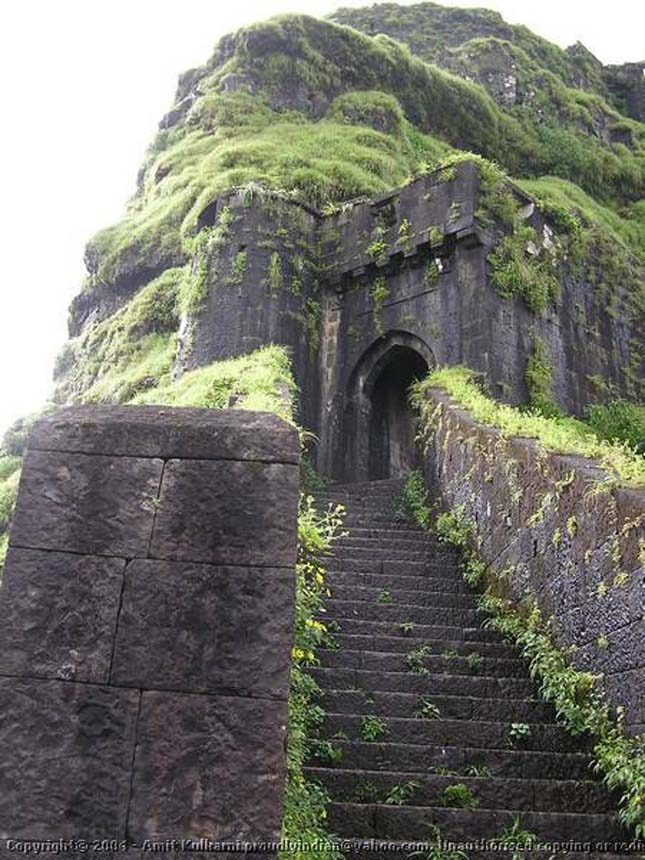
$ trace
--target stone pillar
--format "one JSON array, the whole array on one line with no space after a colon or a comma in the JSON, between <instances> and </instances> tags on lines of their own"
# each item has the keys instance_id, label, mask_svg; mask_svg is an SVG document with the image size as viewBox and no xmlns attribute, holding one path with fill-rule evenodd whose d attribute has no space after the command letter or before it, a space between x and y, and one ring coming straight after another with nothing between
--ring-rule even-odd
<instances>
[{"instance_id":1,"label":"stone pillar","mask_svg":"<svg viewBox=\"0 0 645 860\"><path fill-rule=\"evenodd\" d=\"M74 407L41 421L33 430L23 472L0 599L0 839L112 839L140 847L145 839L276 840L280 833L289 670L292 641L299 447L296 430L272 414L149 407Z\"/></svg>"}]
</instances>

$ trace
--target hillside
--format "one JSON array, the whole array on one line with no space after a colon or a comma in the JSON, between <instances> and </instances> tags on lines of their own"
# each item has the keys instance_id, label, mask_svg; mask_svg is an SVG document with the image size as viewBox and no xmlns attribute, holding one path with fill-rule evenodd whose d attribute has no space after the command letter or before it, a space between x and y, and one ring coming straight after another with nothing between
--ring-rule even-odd
<instances>
[{"instance_id":1,"label":"hillside","mask_svg":"<svg viewBox=\"0 0 645 860\"><path fill-rule=\"evenodd\" d=\"M246 27L221 39L206 64L181 75L175 100L148 149L135 192L122 219L90 239L85 254L87 277L69 312L70 338L56 361L54 402L123 402L160 399L176 375L177 348L192 304L205 288L205 247L222 246L227 228L223 222L213 229L210 214L223 192L238 186L250 202L271 189L285 199L302 201L328 214L354 198L379 194L473 153L496 164L534 198L561 232L559 279L570 278L573 267L611 316L643 314L642 279L638 261L645 249L645 125L637 120L639 92L632 66L605 68L579 44L564 51L522 27L507 25L498 14L484 10L461 10L425 3L402 8L390 3L363 9L341 9L328 22L303 15L286 15ZM513 228L515 241L507 241L506 278L542 278L545 268L525 265L522 232ZM4 495L2 522L8 523L17 474ZM504 220L506 196L492 199L495 218ZM499 185L504 175L480 160L481 170ZM312 324L320 315L314 295L305 310ZM632 354L623 371L634 377L639 356ZM612 302L618 288L627 292L629 302Z\"/></svg>"}]
</instances>

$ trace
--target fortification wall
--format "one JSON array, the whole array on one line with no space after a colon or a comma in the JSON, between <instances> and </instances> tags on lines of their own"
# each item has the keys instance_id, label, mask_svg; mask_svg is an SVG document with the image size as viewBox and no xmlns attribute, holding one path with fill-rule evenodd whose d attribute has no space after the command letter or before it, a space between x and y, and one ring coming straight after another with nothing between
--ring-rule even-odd
<instances>
[{"instance_id":1,"label":"fortification wall","mask_svg":"<svg viewBox=\"0 0 645 860\"><path fill-rule=\"evenodd\" d=\"M432 439L426 457L426 474L429 485L448 509L463 505L465 515L477 525L483 559L499 571L507 570L508 596L515 602L534 597L545 618L550 620L557 644L571 649L571 657L576 666L604 676L603 684L612 702L625 708L626 727L637 734L645 730L645 641L643 637L645 578L643 551L645 544L645 492L610 483L607 474L585 459L545 452L534 439L504 437L492 427L481 425L438 390L431 390L428 397L435 408Z\"/></svg>"},{"instance_id":2,"label":"fortification wall","mask_svg":"<svg viewBox=\"0 0 645 860\"><path fill-rule=\"evenodd\" d=\"M500 222L483 229L479 168L475 162L462 162L449 173L437 171L378 198L350 205L328 216L268 192L231 192L208 209L204 223L216 224L226 209L229 219L225 238L205 261L205 302L183 321L176 372L249 351L270 342L284 344L291 348L300 396L299 421L319 436L318 465L322 472L342 479L365 478L353 465L362 461L361 414L366 408L360 387L374 355L403 336L429 365L464 363L487 377L492 395L514 404L527 402L526 366L538 342L551 369L553 400L565 410L579 414L606 389L618 394L626 392L629 374L638 370L632 342L640 324L626 308L621 283L611 284L610 295L588 283L566 276L557 299L542 313L532 313L521 298L505 299L495 285L488 256L506 231ZM544 253L557 246L558 237L527 195L515 188L521 219L543 237Z\"/></svg>"},{"instance_id":3,"label":"fortification wall","mask_svg":"<svg viewBox=\"0 0 645 860\"><path fill-rule=\"evenodd\" d=\"M60 412L34 426L24 466L0 599L0 836L6 839L115 840L114 849L149 839L277 840L281 825L285 734L292 638L300 452L295 429L268 413L155 408L78 407Z\"/></svg>"}]
</instances>

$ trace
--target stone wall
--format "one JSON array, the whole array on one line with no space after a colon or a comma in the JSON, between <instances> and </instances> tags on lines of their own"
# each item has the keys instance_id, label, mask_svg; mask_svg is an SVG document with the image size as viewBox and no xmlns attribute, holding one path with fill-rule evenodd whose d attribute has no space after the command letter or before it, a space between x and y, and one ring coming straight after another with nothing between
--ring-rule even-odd
<instances>
[{"instance_id":1,"label":"stone wall","mask_svg":"<svg viewBox=\"0 0 645 860\"><path fill-rule=\"evenodd\" d=\"M275 840L280 836L287 703L292 637L299 476L297 431L275 416L263 413L141 407L79 407L62 411L34 426L24 466L0 599L0 837L7 839L107 839L141 845L145 839Z\"/></svg>"},{"instance_id":2,"label":"stone wall","mask_svg":"<svg viewBox=\"0 0 645 860\"><path fill-rule=\"evenodd\" d=\"M465 364L489 378L493 396L514 404L527 402L525 369L538 340L543 344L552 370L552 395L561 408L579 415L596 396L601 385L623 393L628 369L635 375L633 347L639 324L623 307L625 289L618 283L611 283L611 308L607 296L587 282L567 280L556 303L541 314L532 313L522 299L503 299L493 282L488 256L505 229L502 225L481 224L479 168L475 162L459 163L451 173L434 172L372 200L357 201L328 216L269 191L252 194L236 191L221 196L204 214L202 226L221 224L222 212L227 212L226 236L205 260L206 301L182 322L176 372L245 353L269 343L285 344L292 350L294 373L300 392L298 420L318 437L317 464L321 472L340 480L366 480L364 414L370 409L361 387L375 360L403 340L429 364ZM524 221L552 242L558 239L528 196L514 187Z\"/></svg>"},{"instance_id":3,"label":"stone wall","mask_svg":"<svg viewBox=\"0 0 645 860\"><path fill-rule=\"evenodd\" d=\"M466 516L477 524L483 558L499 571L508 570L508 594L515 602L527 596L535 597L544 615L552 621L556 641L563 646L576 646L572 657L577 667L603 674L606 691L614 703L625 707L627 728L640 734L645 728L645 639L643 632L645 604L645 571L643 567L645 540L645 492L607 482L608 475L587 459L546 452L531 438L504 438L496 429L477 423L470 414L456 407L442 391L432 389L428 395L435 408L431 441L426 460L426 473L429 486L447 508L463 505Z\"/></svg>"}]
</instances>

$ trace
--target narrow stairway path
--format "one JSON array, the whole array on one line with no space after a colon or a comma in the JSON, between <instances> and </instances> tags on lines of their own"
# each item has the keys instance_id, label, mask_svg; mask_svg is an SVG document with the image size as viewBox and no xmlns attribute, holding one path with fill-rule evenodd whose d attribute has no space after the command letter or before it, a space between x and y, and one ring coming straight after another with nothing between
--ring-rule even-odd
<instances>
[{"instance_id":1,"label":"narrow stairway path","mask_svg":"<svg viewBox=\"0 0 645 860\"><path fill-rule=\"evenodd\" d=\"M543 842L624 843L631 839L616 815L616 801L594 777L586 741L567 734L557 723L551 707L539 701L524 660L495 632L485 629L475 599L462 578L458 553L399 516L396 504L403 482L390 480L333 487L317 494L319 510L337 502L346 506L345 537L338 542L327 569L332 596L326 600L324 621L332 628L337 647L319 650L320 665L310 669L323 692L321 703L326 712L322 737L326 741L306 773L326 787L330 795L329 828L335 835L348 840L427 841L437 838L464 841L489 840L527 831ZM407 857L405 850L350 852L347 857ZM558 856L613 857L616 847L607 853L584 853L572 850ZM487 851L465 852L469 858L490 856Z\"/></svg>"}]
</instances>

